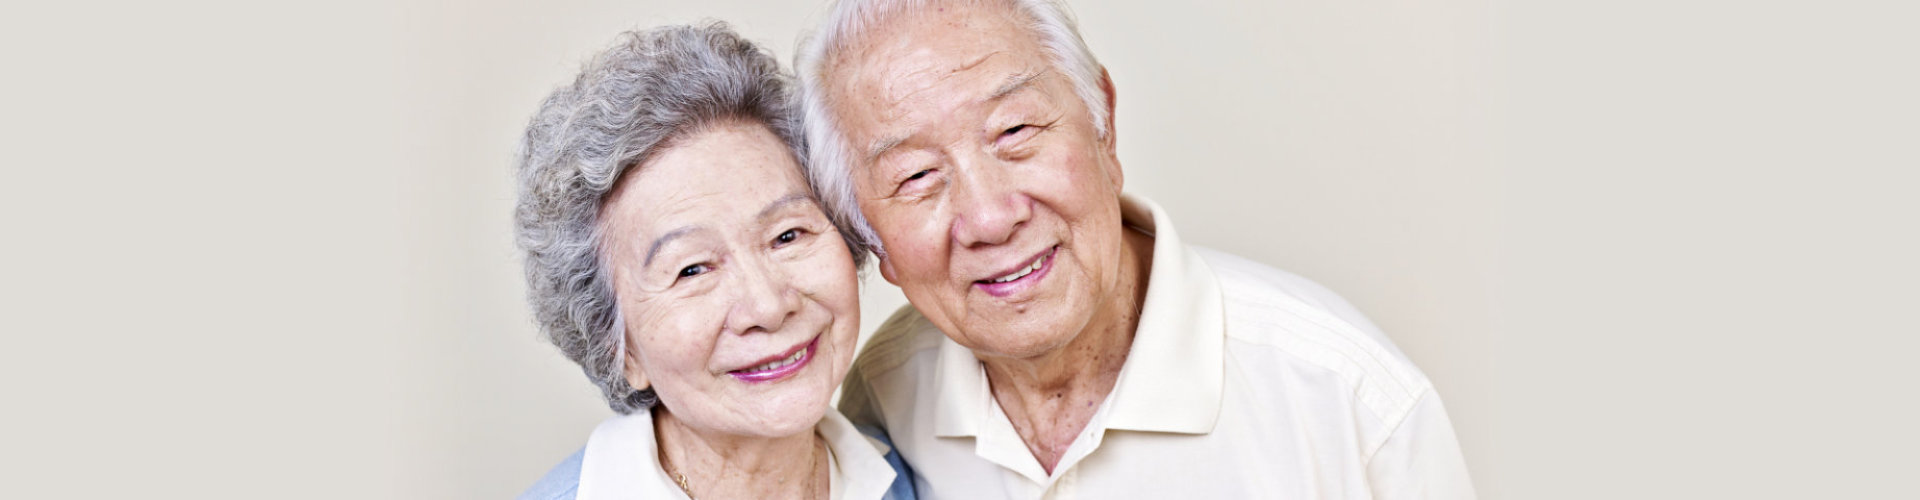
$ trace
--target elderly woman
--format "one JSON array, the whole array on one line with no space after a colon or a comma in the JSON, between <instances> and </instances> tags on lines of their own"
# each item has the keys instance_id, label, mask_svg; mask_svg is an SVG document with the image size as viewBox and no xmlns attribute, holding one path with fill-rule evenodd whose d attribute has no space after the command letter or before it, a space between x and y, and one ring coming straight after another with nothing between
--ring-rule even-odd
<instances>
[{"instance_id":1,"label":"elderly woman","mask_svg":"<svg viewBox=\"0 0 1920 500\"><path fill-rule=\"evenodd\" d=\"M582 451L561 464L522 498L876 499L912 497L907 471L877 432L864 435L828 404L853 359L859 322L857 269L864 251L852 246L814 199L800 166L801 138L791 101L790 81L768 53L717 23L626 33L617 45L596 57L575 80L546 99L526 132L518 168L517 240L524 251L531 303L542 331L599 386L616 415L596 428Z\"/></svg>"}]
</instances>

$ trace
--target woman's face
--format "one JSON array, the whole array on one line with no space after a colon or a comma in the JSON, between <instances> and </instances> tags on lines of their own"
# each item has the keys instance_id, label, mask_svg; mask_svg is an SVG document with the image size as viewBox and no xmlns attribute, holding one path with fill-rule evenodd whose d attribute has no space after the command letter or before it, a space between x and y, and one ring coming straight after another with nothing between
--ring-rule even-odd
<instances>
[{"instance_id":1,"label":"woman's face","mask_svg":"<svg viewBox=\"0 0 1920 500\"><path fill-rule=\"evenodd\" d=\"M857 281L848 248L813 198L788 148L763 125L727 121L692 133L622 178L602 210L606 233L603 242L627 336L626 375L635 388L654 387L664 407L684 424L697 429L734 435L780 437L810 430L823 415L854 354L859 318Z\"/></svg>"}]
</instances>

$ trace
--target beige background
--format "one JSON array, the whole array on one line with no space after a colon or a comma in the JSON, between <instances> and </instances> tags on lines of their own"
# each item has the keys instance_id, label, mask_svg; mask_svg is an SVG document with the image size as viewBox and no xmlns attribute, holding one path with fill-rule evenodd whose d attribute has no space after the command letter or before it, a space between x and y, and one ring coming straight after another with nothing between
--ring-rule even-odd
<instances>
[{"instance_id":1,"label":"beige background","mask_svg":"<svg viewBox=\"0 0 1920 500\"><path fill-rule=\"evenodd\" d=\"M1089 44L1111 69L1119 91L1118 131L1130 189L1164 203L1189 240L1256 258L1328 284L1373 317L1440 386L1484 498L1827 498L1915 496L1915 360L1920 243L1920 102L1915 8L1904 2L1564 1L1369 1L1167 2L1076 0ZM623 29L712 17L726 19L785 58L818 2L622 2L125 2L0 6L0 145L4 155L0 381L0 497L507 498L577 446L606 411L575 368L539 341L528 320L508 228L510 147L538 100ZM869 282L868 329L899 297L878 279Z\"/></svg>"}]
</instances>

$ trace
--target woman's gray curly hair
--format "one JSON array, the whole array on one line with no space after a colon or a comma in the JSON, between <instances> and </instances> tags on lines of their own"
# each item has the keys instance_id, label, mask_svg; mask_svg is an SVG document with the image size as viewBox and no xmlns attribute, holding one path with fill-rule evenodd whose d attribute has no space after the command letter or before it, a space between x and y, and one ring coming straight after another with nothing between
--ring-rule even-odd
<instances>
[{"instance_id":1,"label":"woman's gray curly hair","mask_svg":"<svg viewBox=\"0 0 1920 500\"><path fill-rule=\"evenodd\" d=\"M517 163L518 199L515 214L517 244L525 253L525 270L534 317L544 334L600 388L612 409L623 414L649 409L659 401L650 388L635 390L624 375L625 333L602 250L600 210L621 177L688 134L718 123L736 120L766 125L804 164L805 144L794 106L791 78L782 72L772 55L717 21L698 26L672 26L624 33L617 44L591 60L572 84L555 90L543 103L525 132ZM867 252L849 239L849 247L857 268Z\"/></svg>"}]
</instances>

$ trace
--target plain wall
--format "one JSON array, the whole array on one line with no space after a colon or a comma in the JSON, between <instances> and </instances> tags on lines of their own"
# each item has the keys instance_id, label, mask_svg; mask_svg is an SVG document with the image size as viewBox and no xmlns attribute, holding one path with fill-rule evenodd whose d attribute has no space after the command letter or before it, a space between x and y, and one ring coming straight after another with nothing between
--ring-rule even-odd
<instances>
[{"instance_id":1,"label":"plain wall","mask_svg":"<svg viewBox=\"0 0 1920 500\"><path fill-rule=\"evenodd\" d=\"M1916 347L1920 241L1920 107L1914 7L1899 2L1543 1L1167 2L1075 0L1086 40L1110 70L1118 90L1117 131L1129 189L1162 203L1188 241L1251 257L1312 278L1345 295L1386 330L1442 391L1483 498L1816 498L1913 495ZM624 29L721 18L790 62L797 35L819 14L820 2L622 2L242 2L23 4L0 7L0 146L4 146L1 348L0 497L506 498L528 485L610 413L577 369L540 340L528 317L510 226L512 146L539 100ZM876 273L866 283L865 331L904 301Z\"/></svg>"}]
</instances>

